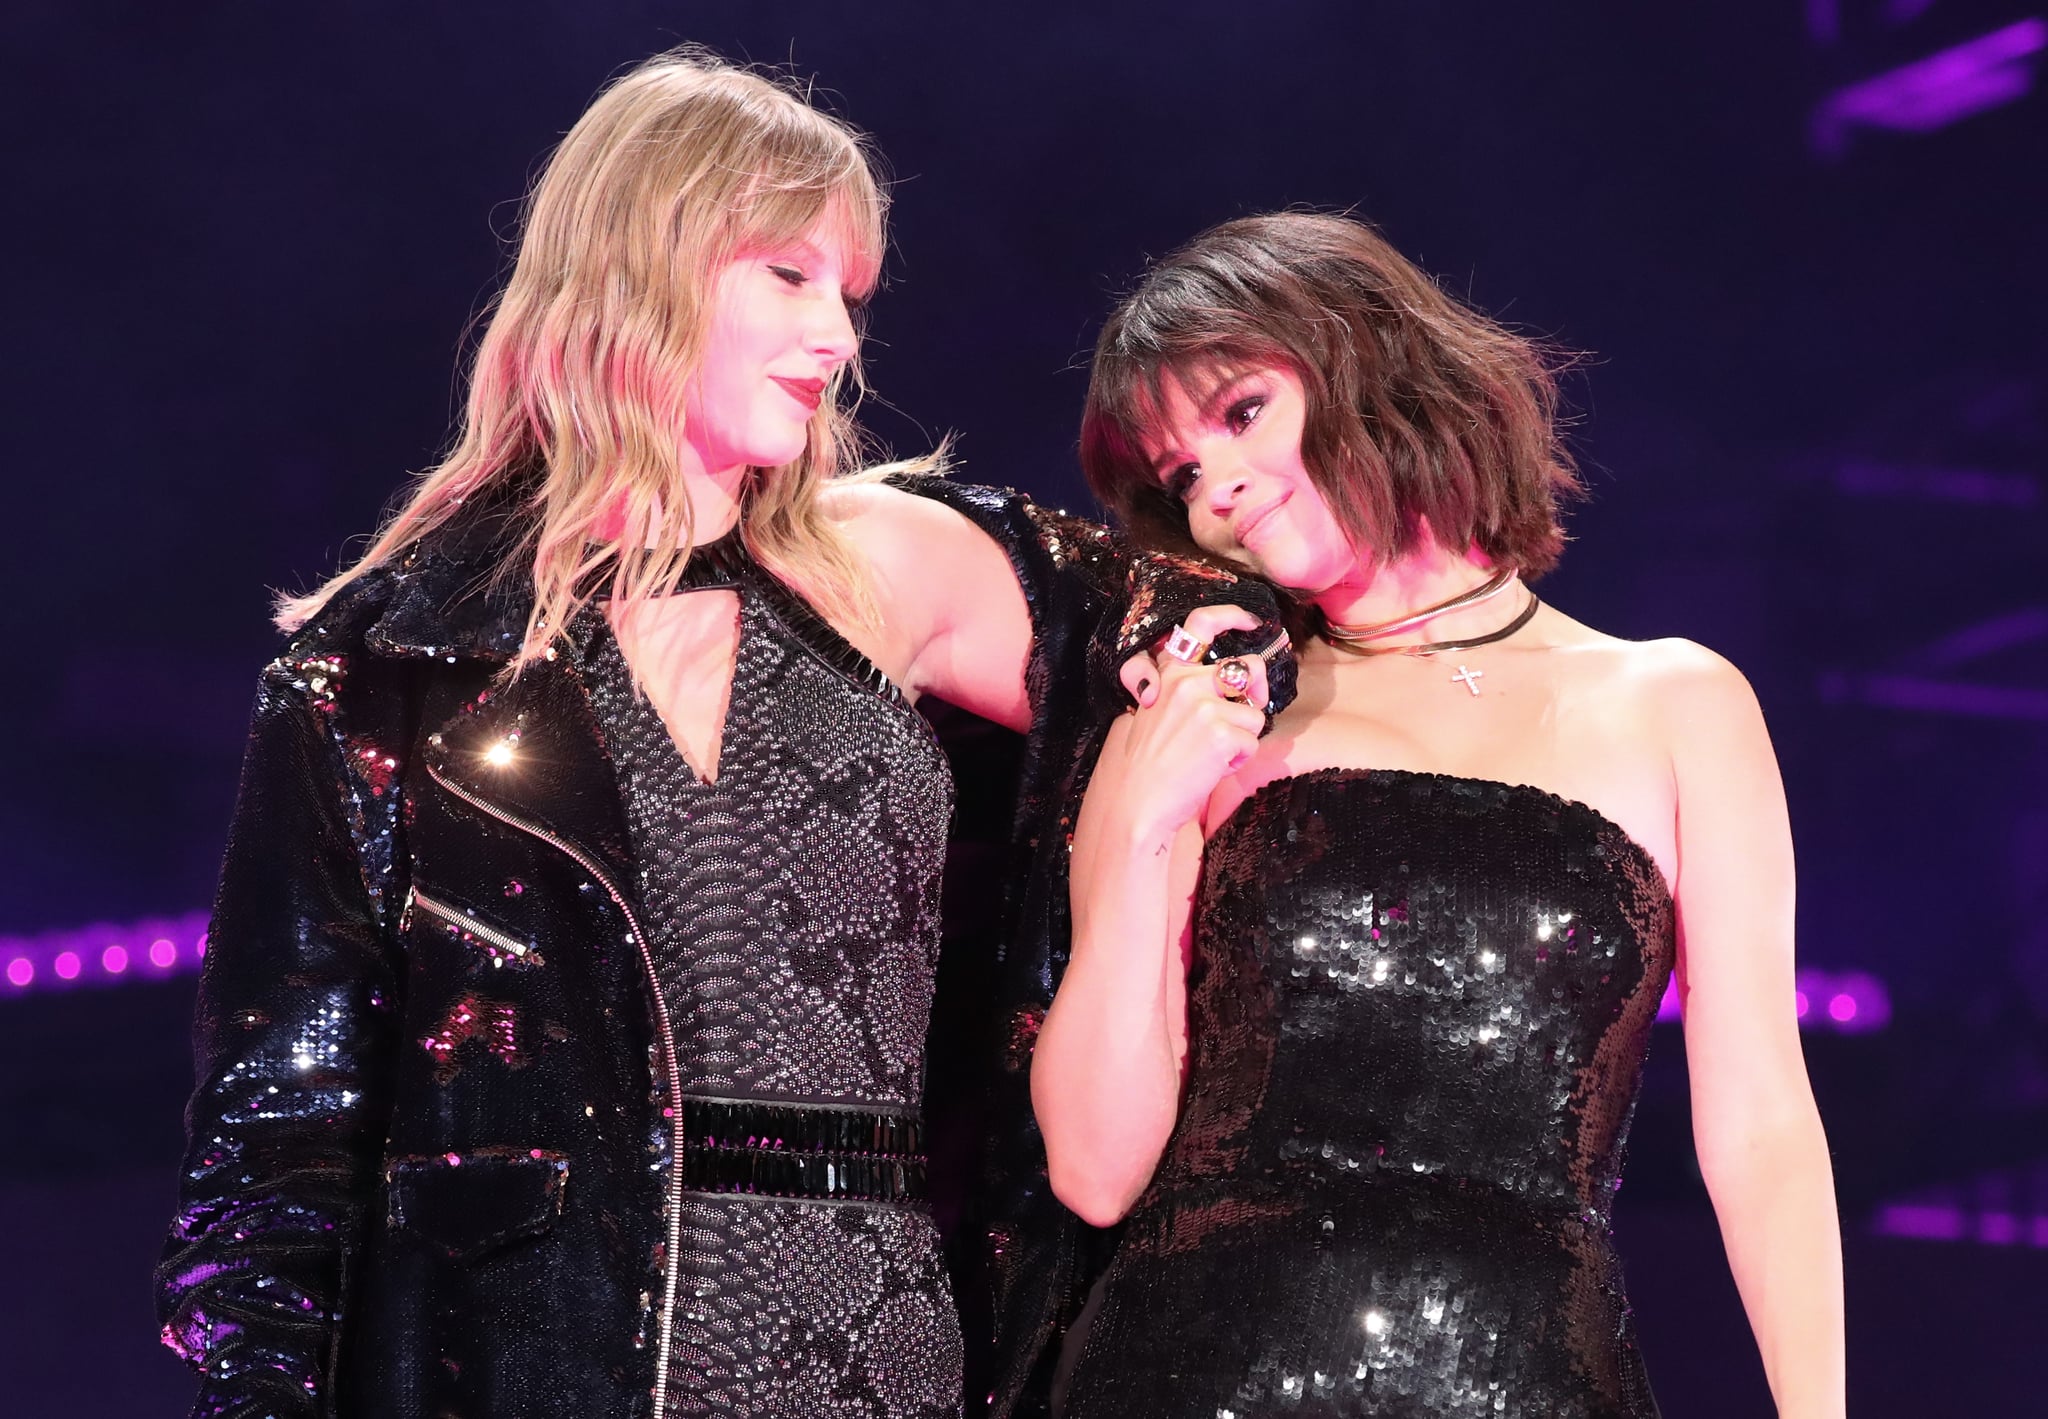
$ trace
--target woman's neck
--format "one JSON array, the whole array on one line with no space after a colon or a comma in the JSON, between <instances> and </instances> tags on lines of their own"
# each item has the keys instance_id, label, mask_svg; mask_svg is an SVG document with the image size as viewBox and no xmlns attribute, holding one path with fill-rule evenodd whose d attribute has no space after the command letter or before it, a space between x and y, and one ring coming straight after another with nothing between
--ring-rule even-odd
<instances>
[{"instance_id":1,"label":"woman's neck","mask_svg":"<svg viewBox=\"0 0 2048 1419\"><path fill-rule=\"evenodd\" d=\"M743 489L751 470L743 466L719 472L688 472L681 482L681 491L688 501L693 541L699 545L709 543L738 526L742 512Z\"/></svg>"},{"instance_id":2,"label":"woman's neck","mask_svg":"<svg viewBox=\"0 0 2048 1419\"><path fill-rule=\"evenodd\" d=\"M1499 567L1475 548L1456 553L1428 539L1420 548L1388 564L1358 563L1352 575L1311 598L1327 620L1339 626L1359 629L1395 622L1478 589L1497 575ZM1493 629L1501 615L1497 597L1483 602L1431 616L1375 641L1386 647L1454 640Z\"/></svg>"},{"instance_id":3,"label":"woman's neck","mask_svg":"<svg viewBox=\"0 0 2048 1419\"><path fill-rule=\"evenodd\" d=\"M737 527L741 519L744 485L750 470L742 467L716 474L685 470L679 487L688 512L691 544L699 546L711 543ZM599 520L594 531L597 541L615 542L625 537L625 502L622 494ZM647 545L658 545L658 530L665 525L666 509L665 500L656 496Z\"/></svg>"}]
</instances>

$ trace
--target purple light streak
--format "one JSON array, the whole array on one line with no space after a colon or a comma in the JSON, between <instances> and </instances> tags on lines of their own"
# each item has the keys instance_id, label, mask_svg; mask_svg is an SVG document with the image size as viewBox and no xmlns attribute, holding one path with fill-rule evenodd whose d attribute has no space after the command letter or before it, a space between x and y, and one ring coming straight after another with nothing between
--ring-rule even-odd
<instances>
[{"instance_id":1,"label":"purple light streak","mask_svg":"<svg viewBox=\"0 0 2048 1419\"><path fill-rule=\"evenodd\" d=\"M1899 1238L2004 1247L2021 1246L2048 1249L2048 1161L2015 1168L1995 1170L1970 1181L1924 1189L1879 1207L1871 1218L1871 1229L1878 1234Z\"/></svg>"},{"instance_id":2,"label":"purple light streak","mask_svg":"<svg viewBox=\"0 0 2048 1419\"><path fill-rule=\"evenodd\" d=\"M1866 459L1848 459L1834 469L1834 484L1841 493L1858 497L1914 499L2030 509L2041 502L2041 483L2029 474L1979 468L1882 463Z\"/></svg>"},{"instance_id":3,"label":"purple light streak","mask_svg":"<svg viewBox=\"0 0 2048 1419\"><path fill-rule=\"evenodd\" d=\"M2024 61L2048 46L2048 21L2031 17L1904 66L1838 90L1819 104L1811 122L1810 145L1822 157L1838 158L1847 152L1852 132L1859 127L1918 133L1930 132L2024 96L2032 90L2034 74Z\"/></svg>"},{"instance_id":4,"label":"purple light streak","mask_svg":"<svg viewBox=\"0 0 2048 1419\"><path fill-rule=\"evenodd\" d=\"M185 971L196 970L203 955L208 913L196 912L173 918L152 918L128 924L99 923L37 935L0 937L0 976L5 976L0 998L44 990L84 988L156 980Z\"/></svg>"},{"instance_id":5,"label":"purple light streak","mask_svg":"<svg viewBox=\"0 0 2048 1419\"><path fill-rule=\"evenodd\" d=\"M1831 703L1858 703L1884 708L1978 718L2048 723L2048 690L1948 681L1908 675L1856 675L1830 671L1820 677L1818 687L1822 700Z\"/></svg>"},{"instance_id":6,"label":"purple light streak","mask_svg":"<svg viewBox=\"0 0 2048 1419\"><path fill-rule=\"evenodd\" d=\"M1992 617L1944 636L1925 647L1912 658L1916 667L1927 670L1950 670L1974 661L2040 641L2048 642L2048 606L2024 608Z\"/></svg>"}]
</instances>

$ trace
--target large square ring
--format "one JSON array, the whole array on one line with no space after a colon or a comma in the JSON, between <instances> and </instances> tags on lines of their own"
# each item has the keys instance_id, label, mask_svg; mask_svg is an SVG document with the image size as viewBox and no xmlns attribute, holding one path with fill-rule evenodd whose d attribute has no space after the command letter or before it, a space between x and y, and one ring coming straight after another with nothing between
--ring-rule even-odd
<instances>
[{"instance_id":1,"label":"large square ring","mask_svg":"<svg viewBox=\"0 0 2048 1419\"><path fill-rule=\"evenodd\" d=\"M1176 624L1167 638L1163 650L1165 654L1186 663L1198 663L1208 651L1209 643L1200 639L1182 625Z\"/></svg>"}]
</instances>

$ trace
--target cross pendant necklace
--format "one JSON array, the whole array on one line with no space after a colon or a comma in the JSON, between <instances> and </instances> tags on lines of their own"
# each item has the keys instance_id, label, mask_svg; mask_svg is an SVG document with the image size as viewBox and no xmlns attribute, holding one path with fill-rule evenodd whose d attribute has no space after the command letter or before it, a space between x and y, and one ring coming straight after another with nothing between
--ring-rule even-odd
<instances>
[{"instance_id":1,"label":"cross pendant necklace","mask_svg":"<svg viewBox=\"0 0 2048 1419\"><path fill-rule=\"evenodd\" d=\"M1532 593L1522 611L1503 627L1490 633L1465 639L1420 644L1371 647L1362 642L1369 638L1333 625L1325 627L1335 635L1326 637L1334 648L1355 656L1403 655L1420 658L1431 658L1441 653L1465 650L1501 641L1514 634L1528 624L1540 607L1540 601ZM1473 698L1480 697L1479 679L1487 672L1469 668L1461 663L1450 680L1465 687ZM1489 594L1499 586L1490 585ZM1429 614L1438 614L1441 608L1437 608Z\"/></svg>"}]
</instances>

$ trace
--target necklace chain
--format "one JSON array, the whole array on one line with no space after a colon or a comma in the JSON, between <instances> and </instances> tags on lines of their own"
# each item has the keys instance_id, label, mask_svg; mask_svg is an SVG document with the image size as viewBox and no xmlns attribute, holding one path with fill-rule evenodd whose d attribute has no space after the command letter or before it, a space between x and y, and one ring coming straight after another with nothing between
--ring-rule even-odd
<instances>
[{"instance_id":1,"label":"necklace chain","mask_svg":"<svg viewBox=\"0 0 2048 1419\"><path fill-rule=\"evenodd\" d=\"M1469 638L1422 644L1378 647L1351 644L1334 638L1329 641L1335 649L1354 656L1367 657L1402 655L1413 657L1429 657L1442 652L1464 650L1505 640L1526 626L1540 608L1542 602L1531 592L1527 603L1515 617L1499 629Z\"/></svg>"},{"instance_id":2,"label":"necklace chain","mask_svg":"<svg viewBox=\"0 0 2048 1419\"><path fill-rule=\"evenodd\" d=\"M1364 626L1349 626L1325 619L1323 627L1324 637L1335 649L1359 656L1395 654L1426 656L1450 650L1460 650L1504 639L1524 627L1539 608L1540 602L1531 592L1528 604L1504 627L1482 636L1415 645L1375 646L1369 643L1411 628L1442 615L1480 605L1518 584L1517 569L1506 565L1477 586L1438 603L1392 620Z\"/></svg>"}]
</instances>

